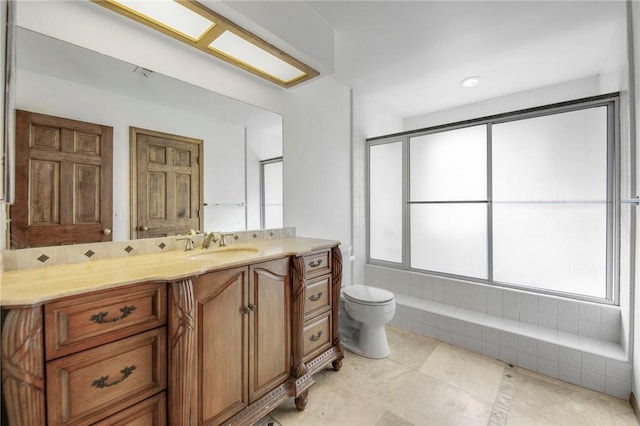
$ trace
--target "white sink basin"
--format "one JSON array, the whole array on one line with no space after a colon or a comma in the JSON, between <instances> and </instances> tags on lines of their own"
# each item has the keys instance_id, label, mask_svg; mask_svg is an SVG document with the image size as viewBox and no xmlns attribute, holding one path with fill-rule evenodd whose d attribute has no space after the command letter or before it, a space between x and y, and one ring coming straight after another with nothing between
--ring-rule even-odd
<instances>
[{"instance_id":1,"label":"white sink basin","mask_svg":"<svg viewBox=\"0 0 640 426\"><path fill-rule=\"evenodd\" d=\"M209 257L214 257L226 255L239 255L246 254L255 253L259 251L256 247L238 246L236 247L232 246L227 247L221 247L209 249L201 249L198 253L188 256L188 259L201 259Z\"/></svg>"}]
</instances>

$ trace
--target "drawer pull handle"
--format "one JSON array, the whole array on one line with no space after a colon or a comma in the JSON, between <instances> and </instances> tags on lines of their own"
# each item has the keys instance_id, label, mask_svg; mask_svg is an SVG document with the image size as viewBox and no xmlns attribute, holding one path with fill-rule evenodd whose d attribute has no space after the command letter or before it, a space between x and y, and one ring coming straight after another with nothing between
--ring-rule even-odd
<instances>
[{"instance_id":1,"label":"drawer pull handle","mask_svg":"<svg viewBox=\"0 0 640 426\"><path fill-rule=\"evenodd\" d=\"M319 300L321 297L323 293L324 292L320 292L316 295L313 295L309 296L309 300L314 302Z\"/></svg>"},{"instance_id":2,"label":"drawer pull handle","mask_svg":"<svg viewBox=\"0 0 640 426\"><path fill-rule=\"evenodd\" d=\"M315 342L319 340L322 335L322 330L320 330L317 335L311 335L309 338L310 341Z\"/></svg>"},{"instance_id":3,"label":"drawer pull handle","mask_svg":"<svg viewBox=\"0 0 640 426\"><path fill-rule=\"evenodd\" d=\"M118 321L125 318L131 314L136 308L133 304L129 306L125 306L120 309L121 315L117 317L109 319L105 319L109 312L101 312L97 314L91 316L90 320L99 324L106 323L110 323Z\"/></svg>"},{"instance_id":4,"label":"drawer pull handle","mask_svg":"<svg viewBox=\"0 0 640 426\"><path fill-rule=\"evenodd\" d=\"M98 388L102 388L109 387L116 385L120 383L130 376L137 367L133 364L132 366L123 368L120 372L122 375L121 377L111 382L107 382L109 376L103 376L96 380L94 380L91 386Z\"/></svg>"},{"instance_id":5,"label":"drawer pull handle","mask_svg":"<svg viewBox=\"0 0 640 426\"><path fill-rule=\"evenodd\" d=\"M318 260L310 261L308 265L313 268L320 266L322 263L322 259L316 259Z\"/></svg>"}]
</instances>

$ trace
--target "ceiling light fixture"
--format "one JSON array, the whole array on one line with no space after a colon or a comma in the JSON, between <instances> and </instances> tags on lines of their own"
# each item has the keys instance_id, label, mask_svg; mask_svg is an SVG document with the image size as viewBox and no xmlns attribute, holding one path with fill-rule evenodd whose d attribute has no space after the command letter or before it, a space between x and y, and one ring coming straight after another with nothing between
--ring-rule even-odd
<instances>
[{"instance_id":1,"label":"ceiling light fixture","mask_svg":"<svg viewBox=\"0 0 640 426\"><path fill-rule=\"evenodd\" d=\"M468 77L464 79L460 82L461 85L465 87L473 87L479 84L481 79L480 77L475 76L473 77Z\"/></svg>"},{"instance_id":2,"label":"ceiling light fixture","mask_svg":"<svg viewBox=\"0 0 640 426\"><path fill-rule=\"evenodd\" d=\"M130 0L92 0L93 2L163 33L220 59L286 88L294 86L319 75L317 71L199 3L191 0L164 0L160 1Z\"/></svg>"}]
</instances>

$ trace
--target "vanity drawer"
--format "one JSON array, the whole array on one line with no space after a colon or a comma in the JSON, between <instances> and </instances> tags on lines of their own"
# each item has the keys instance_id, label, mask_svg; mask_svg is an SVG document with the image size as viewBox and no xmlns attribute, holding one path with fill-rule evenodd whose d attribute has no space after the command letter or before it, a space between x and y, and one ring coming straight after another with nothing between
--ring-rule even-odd
<instances>
[{"instance_id":1,"label":"vanity drawer","mask_svg":"<svg viewBox=\"0 0 640 426\"><path fill-rule=\"evenodd\" d=\"M315 321L311 322L304 327L303 332L303 350L304 354L303 358L305 362L319 353L331 346L331 338L330 334L331 328L331 315L328 314Z\"/></svg>"},{"instance_id":2,"label":"vanity drawer","mask_svg":"<svg viewBox=\"0 0 640 426\"><path fill-rule=\"evenodd\" d=\"M104 420L94 424L93 426L138 426L142 425L149 426L166 426L167 422L166 415L166 398L165 391L120 412Z\"/></svg>"},{"instance_id":3,"label":"vanity drawer","mask_svg":"<svg viewBox=\"0 0 640 426\"><path fill-rule=\"evenodd\" d=\"M331 266L330 262L331 258L331 250L324 250L303 256L305 267L306 278L317 276L331 272Z\"/></svg>"},{"instance_id":4,"label":"vanity drawer","mask_svg":"<svg viewBox=\"0 0 640 426\"><path fill-rule=\"evenodd\" d=\"M163 327L112 343L48 362L46 366L47 390L47 408L49 425L65 425L90 424L116 413L165 389L166 385L166 333Z\"/></svg>"},{"instance_id":5,"label":"vanity drawer","mask_svg":"<svg viewBox=\"0 0 640 426\"><path fill-rule=\"evenodd\" d=\"M310 318L322 312L330 309L330 303L331 299L330 290L331 287L330 282L330 275L320 277L311 280L306 283L304 313L306 319Z\"/></svg>"},{"instance_id":6,"label":"vanity drawer","mask_svg":"<svg viewBox=\"0 0 640 426\"><path fill-rule=\"evenodd\" d=\"M46 358L49 360L112 341L163 325L166 321L166 285L162 283L144 283L101 292L97 292L65 299L45 305L45 338Z\"/></svg>"}]
</instances>

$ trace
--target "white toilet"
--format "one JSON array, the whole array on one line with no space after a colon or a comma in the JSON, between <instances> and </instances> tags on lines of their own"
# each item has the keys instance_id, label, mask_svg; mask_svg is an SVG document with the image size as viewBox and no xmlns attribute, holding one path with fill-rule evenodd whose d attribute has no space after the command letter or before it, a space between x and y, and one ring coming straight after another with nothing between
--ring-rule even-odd
<instances>
[{"instance_id":1,"label":"white toilet","mask_svg":"<svg viewBox=\"0 0 640 426\"><path fill-rule=\"evenodd\" d=\"M396 307L393 293L383 289L364 285L351 285L343 288L340 301L340 310L339 329L342 343L344 348L359 355L370 358L386 358L390 353L385 330L385 325L393 319Z\"/></svg>"}]
</instances>

